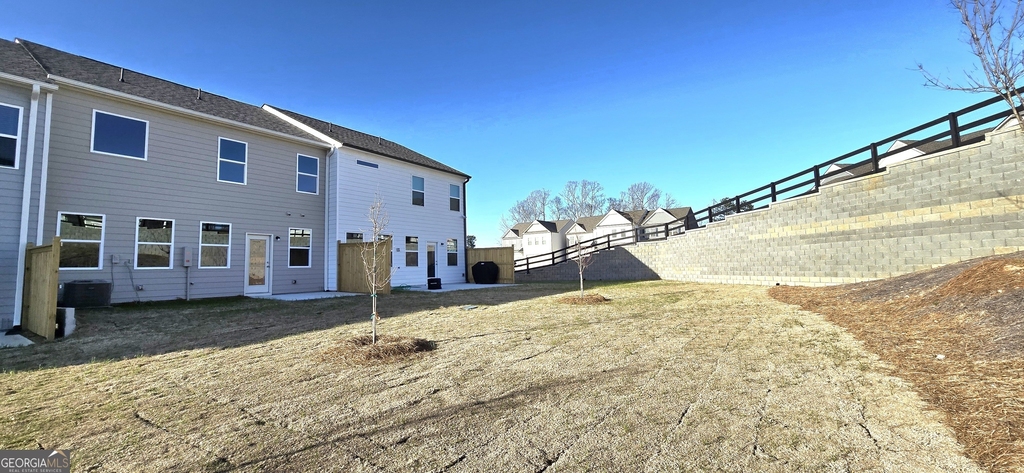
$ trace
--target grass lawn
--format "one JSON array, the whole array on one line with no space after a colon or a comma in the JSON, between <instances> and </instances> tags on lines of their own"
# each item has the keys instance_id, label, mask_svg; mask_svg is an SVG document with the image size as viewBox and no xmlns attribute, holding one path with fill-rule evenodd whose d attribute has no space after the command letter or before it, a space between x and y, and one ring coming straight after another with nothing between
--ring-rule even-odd
<instances>
[{"instance_id":1,"label":"grass lawn","mask_svg":"<svg viewBox=\"0 0 1024 473\"><path fill-rule=\"evenodd\" d=\"M565 305L556 300L573 292L573 284L542 284L437 294L404 292L381 297L381 333L419 337L436 342L436 350L397 363L354 366L322 358L342 339L369 331L369 297L299 302L240 300L155 304L80 313L80 330L66 341L0 351L0 448L69 448L77 471L250 471L254 470L419 471L867 471L977 471L935 411L929 411L907 383L885 374L888 368L851 336L820 316L773 300L762 287L646 282L606 284L590 288L611 300L597 305Z\"/></svg>"}]
</instances>

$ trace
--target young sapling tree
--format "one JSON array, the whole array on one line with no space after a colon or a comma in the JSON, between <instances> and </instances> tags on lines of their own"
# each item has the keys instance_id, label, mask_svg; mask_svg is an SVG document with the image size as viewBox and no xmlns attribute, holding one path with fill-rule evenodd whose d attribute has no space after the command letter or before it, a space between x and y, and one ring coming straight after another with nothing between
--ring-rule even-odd
<instances>
[{"instance_id":1,"label":"young sapling tree","mask_svg":"<svg viewBox=\"0 0 1024 473\"><path fill-rule=\"evenodd\" d=\"M367 285L371 292L372 306L371 324L372 330L371 340L374 345L377 341L377 323L380 319L378 311L378 291L382 291L390 284L391 270L389 260L391 251L385 251L389 246L384 232L389 224L389 217L382 198L379 192L377 192L367 214L371 227L369 231L372 240L362 244L361 253Z\"/></svg>"}]
</instances>

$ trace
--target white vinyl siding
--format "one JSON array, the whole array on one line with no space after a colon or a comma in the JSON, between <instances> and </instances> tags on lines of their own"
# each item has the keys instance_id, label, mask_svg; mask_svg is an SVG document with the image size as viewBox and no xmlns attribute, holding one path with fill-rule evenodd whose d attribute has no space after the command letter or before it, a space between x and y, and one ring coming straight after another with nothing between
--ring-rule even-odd
<instances>
[{"instance_id":1,"label":"white vinyl siding","mask_svg":"<svg viewBox=\"0 0 1024 473\"><path fill-rule=\"evenodd\" d=\"M313 157L297 154L296 177L296 192L311 194L315 195L319 194L319 158Z\"/></svg>"},{"instance_id":2,"label":"white vinyl siding","mask_svg":"<svg viewBox=\"0 0 1024 473\"><path fill-rule=\"evenodd\" d=\"M200 239L199 268L230 268L231 246L231 223L200 222Z\"/></svg>"},{"instance_id":3,"label":"white vinyl siding","mask_svg":"<svg viewBox=\"0 0 1024 473\"><path fill-rule=\"evenodd\" d=\"M21 120L23 113L23 108L17 106L0 103L0 167L5 167L17 169L20 164L21 131L22 125Z\"/></svg>"},{"instance_id":4,"label":"white vinyl siding","mask_svg":"<svg viewBox=\"0 0 1024 473\"><path fill-rule=\"evenodd\" d=\"M289 247L288 268L307 268L311 267L312 255L312 229L289 228Z\"/></svg>"},{"instance_id":5,"label":"white vinyl siding","mask_svg":"<svg viewBox=\"0 0 1024 473\"><path fill-rule=\"evenodd\" d=\"M149 130L149 122L144 120L94 109L92 121L91 152L101 154L141 160L148 160Z\"/></svg>"},{"instance_id":6,"label":"white vinyl siding","mask_svg":"<svg viewBox=\"0 0 1024 473\"><path fill-rule=\"evenodd\" d=\"M231 139L220 137L218 141L218 181L222 182L245 185L247 184L248 161L248 143Z\"/></svg>"},{"instance_id":7,"label":"white vinyl siding","mask_svg":"<svg viewBox=\"0 0 1024 473\"><path fill-rule=\"evenodd\" d=\"M174 225L174 219L156 219L139 217L137 221L136 230L134 264L136 269L173 269Z\"/></svg>"},{"instance_id":8,"label":"white vinyl siding","mask_svg":"<svg viewBox=\"0 0 1024 473\"><path fill-rule=\"evenodd\" d=\"M62 212L58 212L57 235L61 237L60 269L78 270L89 269L103 269L103 247L106 216L101 214Z\"/></svg>"}]
</instances>

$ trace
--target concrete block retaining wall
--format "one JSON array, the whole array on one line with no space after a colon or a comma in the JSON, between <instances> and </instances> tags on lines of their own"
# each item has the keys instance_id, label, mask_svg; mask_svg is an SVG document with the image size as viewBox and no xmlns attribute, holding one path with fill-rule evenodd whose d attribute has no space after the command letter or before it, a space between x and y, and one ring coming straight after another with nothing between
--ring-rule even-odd
<instances>
[{"instance_id":1,"label":"concrete block retaining wall","mask_svg":"<svg viewBox=\"0 0 1024 473\"><path fill-rule=\"evenodd\" d=\"M1017 129L991 133L984 142L895 164L883 172L822 187L819 193L775 203L766 209L731 216L700 229L659 242L648 242L601 252L584 274L588 280L635 280L660 279L717 283L827 285L885 278L973 258L1024 250L1024 135ZM517 282L578 279L577 266L571 262L516 274Z\"/></svg>"}]
</instances>

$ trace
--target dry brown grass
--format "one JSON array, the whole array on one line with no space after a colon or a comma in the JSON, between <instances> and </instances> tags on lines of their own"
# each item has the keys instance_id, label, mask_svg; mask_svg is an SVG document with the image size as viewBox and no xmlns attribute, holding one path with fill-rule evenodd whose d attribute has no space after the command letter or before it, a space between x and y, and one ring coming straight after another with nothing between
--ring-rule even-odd
<instances>
[{"instance_id":1,"label":"dry brown grass","mask_svg":"<svg viewBox=\"0 0 1024 473\"><path fill-rule=\"evenodd\" d=\"M583 296L572 295L559 298L558 302L563 304L576 305L587 305L600 304L611 301L600 294L587 294Z\"/></svg>"},{"instance_id":2,"label":"dry brown grass","mask_svg":"<svg viewBox=\"0 0 1024 473\"><path fill-rule=\"evenodd\" d=\"M436 347L435 343L421 338L389 335L379 335L375 344L371 334L363 334L344 339L333 346L322 351L319 358L323 361L329 361L340 362L357 365L375 363L391 363L408 360L421 355L426 352L431 351Z\"/></svg>"},{"instance_id":3,"label":"dry brown grass","mask_svg":"<svg viewBox=\"0 0 1024 473\"><path fill-rule=\"evenodd\" d=\"M967 454L992 471L1024 471L1024 367L1021 323L1024 296L1024 259L1017 255L968 262L884 281L825 288L777 287L770 293L778 299L824 315L831 321L846 328L894 368L892 373L913 383L916 391L933 406L945 413L960 442L965 445Z\"/></svg>"},{"instance_id":4,"label":"dry brown grass","mask_svg":"<svg viewBox=\"0 0 1024 473\"><path fill-rule=\"evenodd\" d=\"M317 355L344 340L369 332L369 297L288 303L254 300L157 305L81 313L80 331L67 340L28 348L3 350L0 360L0 448L70 447L78 471L803 471L978 471L948 431L903 380L883 374L883 366L846 332L818 316L775 301L758 287L649 282L595 285L612 301L593 305L561 305L556 300L573 293L572 284L542 284L436 294L404 293L382 297L381 334L407 334L436 342L438 350L400 362L359 365L322 362Z\"/></svg>"}]
</instances>

